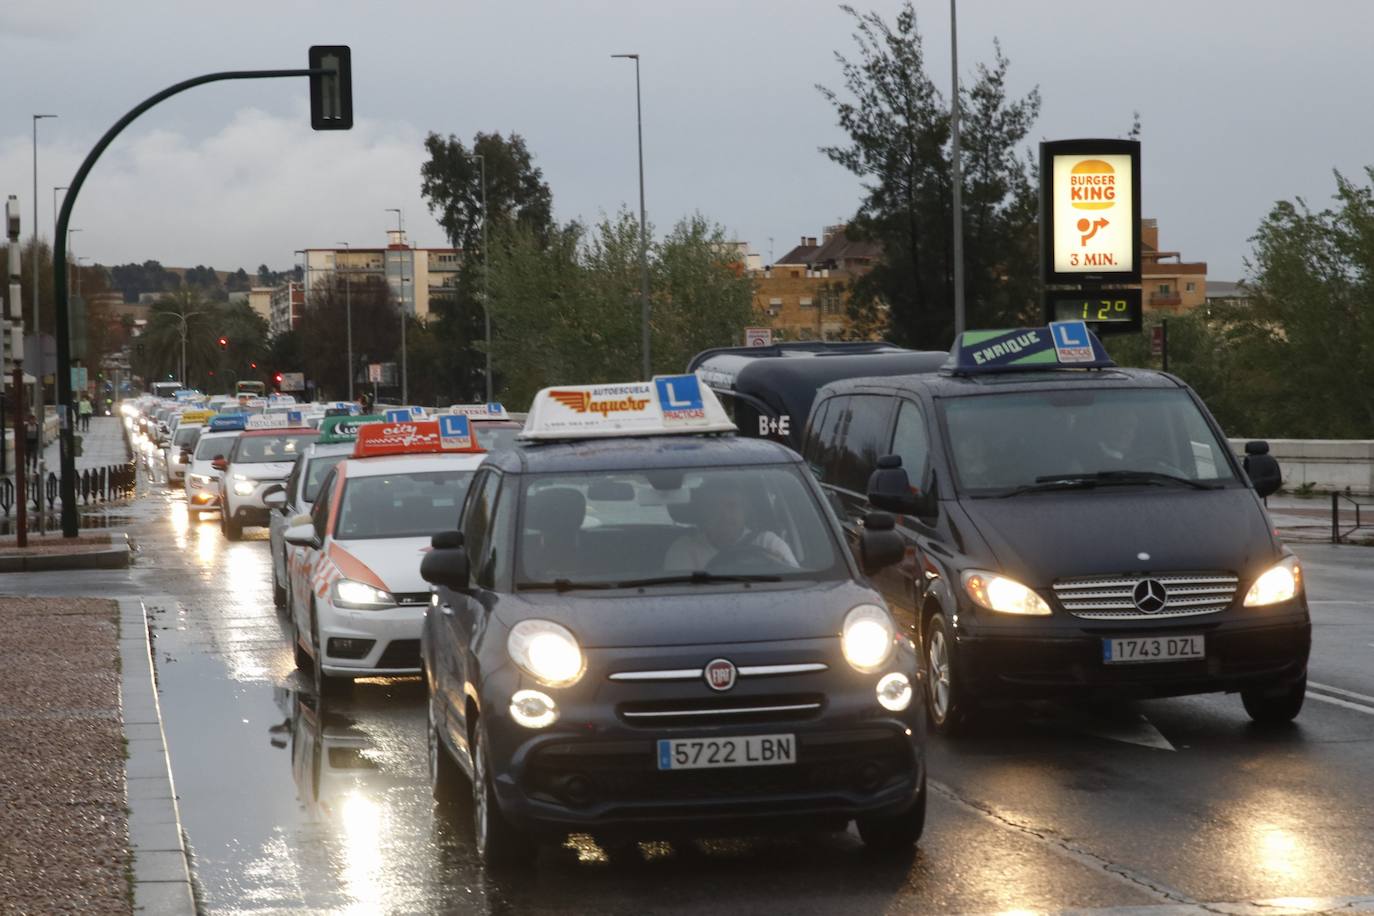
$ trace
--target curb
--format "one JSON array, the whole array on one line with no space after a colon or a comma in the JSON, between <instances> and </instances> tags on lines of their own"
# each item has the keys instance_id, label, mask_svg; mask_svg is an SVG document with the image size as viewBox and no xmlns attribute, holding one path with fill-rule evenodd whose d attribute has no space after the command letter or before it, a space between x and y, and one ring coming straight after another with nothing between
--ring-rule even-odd
<instances>
[{"instance_id":1,"label":"curb","mask_svg":"<svg viewBox=\"0 0 1374 916\"><path fill-rule=\"evenodd\" d=\"M133 857L134 912L180 916L196 913L189 863L165 740L153 671L150 640L145 606L140 600L123 598L118 600L120 611L121 710L127 747L126 772L129 841Z\"/></svg>"},{"instance_id":2,"label":"curb","mask_svg":"<svg viewBox=\"0 0 1374 916\"><path fill-rule=\"evenodd\" d=\"M120 545L113 549L67 554L45 554L0 556L0 573L15 573L30 572L129 568L131 553L127 534L120 532L111 535L112 542Z\"/></svg>"}]
</instances>

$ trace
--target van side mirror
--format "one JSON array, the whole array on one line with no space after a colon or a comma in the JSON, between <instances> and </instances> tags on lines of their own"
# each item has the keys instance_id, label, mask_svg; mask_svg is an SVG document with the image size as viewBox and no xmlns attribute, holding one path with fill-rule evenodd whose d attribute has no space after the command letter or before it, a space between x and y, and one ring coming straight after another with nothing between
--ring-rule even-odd
<instances>
[{"instance_id":1,"label":"van side mirror","mask_svg":"<svg viewBox=\"0 0 1374 916\"><path fill-rule=\"evenodd\" d=\"M431 546L435 549L451 549L463 546L464 537L462 532L454 530L452 531L444 531L434 534L431 539Z\"/></svg>"},{"instance_id":2,"label":"van side mirror","mask_svg":"<svg viewBox=\"0 0 1374 916\"><path fill-rule=\"evenodd\" d=\"M280 485L275 485L265 491L262 498L265 507L269 509L284 509L286 502L286 495L284 487Z\"/></svg>"},{"instance_id":3,"label":"van side mirror","mask_svg":"<svg viewBox=\"0 0 1374 916\"><path fill-rule=\"evenodd\" d=\"M893 516L885 512L871 512L865 516L859 542L860 562L865 574L871 574L899 562L905 554L905 544L900 534L896 531Z\"/></svg>"},{"instance_id":4,"label":"van side mirror","mask_svg":"<svg viewBox=\"0 0 1374 916\"><path fill-rule=\"evenodd\" d=\"M1282 484L1282 471L1277 461L1269 452L1269 443L1263 439L1246 442L1243 467L1255 490L1260 497L1264 498L1278 491Z\"/></svg>"},{"instance_id":5,"label":"van side mirror","mask_svg":"<svg viewBox=\"0 0 1374 916\"><path fill-rule=\"evenodd\" d=\"M227 470L227 459L221 456L213 459L210 466L215 470L223 472L223 471Z\"/></svg>"},{"instance_id":6,"label":"van side mirror","mask_svg":"<svg viewBox=\"0 0 1374 916\"><path fill-rule=\"evenodd\" d=\"M421 562L420 570L422 578L430 584L442 586L458 591L466 590L470 584L470 564L466 551L462 546L447 548L435 548L426 553Z\"/></svg>"},{"instance_id":7,"label":"van side mirror","mask_svg":"<svg viewBox=\"0 0 1374 916\"><path fill-rule=\"evenodd\" d=\"M919 491L911 485L907 470L902 465L902 458L897 455L887 455L878 459L876 468L870 476L867 487L868 502L875 508L883 511L906 515L917 515L922 503Z\"/></svg>"}]
</instances>

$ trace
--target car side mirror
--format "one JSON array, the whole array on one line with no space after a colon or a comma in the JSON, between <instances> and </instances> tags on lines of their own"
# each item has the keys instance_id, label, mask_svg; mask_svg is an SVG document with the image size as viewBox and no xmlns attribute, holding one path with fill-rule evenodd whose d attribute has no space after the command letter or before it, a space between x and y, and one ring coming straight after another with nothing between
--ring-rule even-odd
<instances>
[{"instance_id":1,"label":"car side mirror","mask_svg":"<svg viewBox=\"0 0 1374 916\"><path fill-rule=\"evenodd\" d=\"M462 532L456 530L439 532L433 535L431 539L431 546L435 549L451 549L463 546L464 541L464 537Z\"/></svg>"},{"instance_id":2,"label":"car side mirror","mask_svg":"<svg viewBox=\"0 0 1374 916\"><path fill-rule=\"evenodd\" d=\"M860 563L865 573L870 575L884 568L898 563L905 554L905 544L902 537L895 529L895 521L892 515L885 512L871 512L865 516L859 542Z\"/></svg>"},{"instance_id":3,"label":"car side mirror","mask_svg":"<svg viewBox=\"0 0 1374 916\"><path fill-rule=\"evenodd\" d=\"M1259 497L1266 498L1276 492L1282 486L1282 474L1280 466L1270 453L1268 441L1254 440L1246 443L1243 467Z\"/></svg>"},{"instance_id":4,"label":"car side mirror","mask_svg":"<svg viewBox=\"0 0 1374 916\"><path fill-rule=\"evenodd\" d=\"M264 492L263 499L264 506L270 509L284 509L286 502L286 495L284 487L280 485L275 485Z\"/></svg>"},{"instance_id":5,"label":"car side mirror","mask_svg":"<svg viewBox=\"0 0 1374 916\"><path fill-rule=\"evenodd\" d=\"M320 542L313 524L299 524L287 528L283 536L286 543L296 546L309 547L318 547Z\"/></svg>"},{"instance_id":6,"label":"car side mirror","mask_svg":"<svg viewBox=\"0 0 1374 916\"><path fill-rule=\"evenodd\" d=\"M916 515L922 506L919 490L911 485L907 470L902 465L902 458L897 455L889 455L878 458L877 466L870 476L867 488L867 499L875 509L906 515Z\"/></svg>"},{"instance_id":7,"label":"car side mirror","mask_svg":"<svg viewBox=\"0 0 1374 916\"><path fill-rule=\"evenodd\" d=\"M192 454L189 449L183 448L180 452L180 457L181 463L190 463L192 460Z\"/></svg>"},{"instance_id":8,"label":"car side mirror","mask_svg":"<svg viewBox=\"0 0 1374 916\"><path fill-rule=\"evenodd\" d=\"M211 462L211 467L215 470L223 472L223 471L227 470L227 460L223 457L215 457Z\"/></svg>"},{"instance_id":9,"label":"car side mirror","mask_svg":"<svg viewBox=\"0 0 1374 916\"><path fill-rule=\"evenodd\" d=\"M465 549L461 546L448 548L435 548L426 553L421 562L420 569L422 578L427 582L459 591L467 589L470 583L470 563Z\"/></svg>"}]
</instances>

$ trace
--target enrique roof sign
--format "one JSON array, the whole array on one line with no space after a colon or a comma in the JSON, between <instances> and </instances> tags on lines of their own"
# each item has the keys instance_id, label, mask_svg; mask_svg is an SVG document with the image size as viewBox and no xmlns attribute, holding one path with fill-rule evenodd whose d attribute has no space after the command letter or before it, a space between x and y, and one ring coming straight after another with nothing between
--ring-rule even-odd
<instances>
[{"instance_id":1,"label":"enrique roof sign","mask_svg":"<svg viewBox=\"0 0 1374 916\"><path fill-rule=\"evenodd\" d=\"M1049 283L1135 283L1140 281L1140 143L1132 140L1103 139L1054 141L1041 143L1041 240L1043 280Z\"/></svg>"}]
</instances>

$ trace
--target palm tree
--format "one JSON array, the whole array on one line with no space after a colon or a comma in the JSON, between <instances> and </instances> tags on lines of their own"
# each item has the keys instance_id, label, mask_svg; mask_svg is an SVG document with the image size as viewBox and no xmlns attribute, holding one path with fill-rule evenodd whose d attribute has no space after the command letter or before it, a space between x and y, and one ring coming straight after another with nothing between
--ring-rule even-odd
<instances>
[{"instance_id":1,"label":"palm tree","mask_svg":"<svg viewBox=\"0 0 1374 916\"><path fill-rule=\"evenodd\" d=\"M192 366L206 367L213 364L217 344L213 328L213 305L194 288L182 288L163 295L152 305L150 321L142 339L149 368L159 375L180 370L179 376L183 382L190 382L188 375Z\"/></svg>"}]
</instances>

